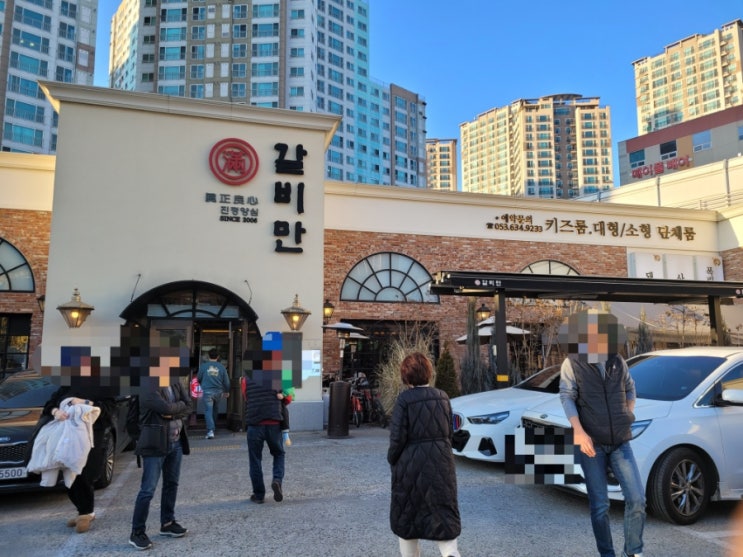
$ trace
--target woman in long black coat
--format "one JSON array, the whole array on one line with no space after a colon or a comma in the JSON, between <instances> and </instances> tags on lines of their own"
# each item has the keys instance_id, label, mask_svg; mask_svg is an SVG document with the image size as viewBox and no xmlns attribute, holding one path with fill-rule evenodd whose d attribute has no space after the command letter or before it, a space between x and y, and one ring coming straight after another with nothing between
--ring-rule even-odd
<instances>
[{"instance_id":1,"label":"woman in long black coat","mask_svg":"<svg viewBox=\"0 0 743 557\"><path fill-rule=\"evenodd\" d=\"M461 527L457 496L456 472L451 443L453 433L449 398L443 391L429 386L433 373L432 364L426 356L417 352L406 356L401 365L401 379L408 388L399 395L392 415L388 461L391 465L392 481L390 520L391 529L400 539L401 557L418 557L420 553L418 539L436 540L442 557L459 557L457 542Z\"/></svg>"}]
</instances>

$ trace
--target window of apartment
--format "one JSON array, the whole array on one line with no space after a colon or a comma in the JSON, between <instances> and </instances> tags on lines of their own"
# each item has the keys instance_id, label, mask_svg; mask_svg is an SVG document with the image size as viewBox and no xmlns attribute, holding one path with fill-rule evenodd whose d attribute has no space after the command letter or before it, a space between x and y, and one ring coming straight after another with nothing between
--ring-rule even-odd
<instances>
[{"instance_id":1,"label":"window of apartment","mask_svg":"<svg viewBox=\"0 0 743 557\"><path fill-rule=\"evenodd\" d=\"M233 39L247 38L247 24L237 24L233 26Z\"/></svg>"},{"instance_id":2,"label":"window of apartment","mask_svg":"<svg viewBox=\"0 0 743 557\"><path fill-rule=\"evenodd\" d=\"M203 84L190 84L190 90L189 94L190 98L203 99L204 97L204 93L205 89Z\"/></svg>"},{"instance_id":3,"label":"window of apartment","mask_svg":"<svg viewBox=\"0 0 743 557\"><path fill-rule=\"evenodd\" d=\"M636 168L645 165L645 156L644 149L642 149L637 151L629 153L630 168Z\"/></svg>"},{"instance_id":4,"label":"window of apartment","mask_svg":"<svg viewBox=\"0 0 743 557\"><path fill-rule=\"evenodd\" d=\"M205 40L206 36L206 26L191 26L191 40Z\"/></svg>"},{"instance_id":5,"label":"window of apartment","mask_svg":"<svg viewBox=\"0 0 743 557\"><path fill-rule=\"evenodd\" d=\"M265 24L252 24L252 37L279 37L279 23L267 23Z\"/></svg>"},{"instance_id":6,"label":"window of apartment","mask_svg":"<svg viewBox=\"0 0 743 557\"><path fill-rule=\"evenodd\" d=\"M205 57L205 45L191 45L191 59L196 60L203 60ZM163 48L161 48L161 60L163 59L162 54Z\"/></svg>"},{"instance_id":7,"label":"window of apartment","mask_svg":"<svg viewBox=\"0 0 743 557\"><path fill-rule=\"evenodd\" d=\"M190 79L204 79L205 73L205 69L204 65L200 64L195 64L190 66Z\"/></svg>"},{"instance_id":8,"label":"window of apartment","mask_svg":"<svg viewBox=\"0 0 743 557\"><path fill-rule=\"evenodd\" d=\"M160 40L164 42L169 41L182 41L186 39L186 27L171 27L169 28L161 28L160 35Z\"/></svg>"},{"instance_id":9,"label":"window of apartment","mask_svg":"<svg viewBox=\"0 0 743 557\"><path fill-rule=\"evenodd\" d=\"M242 83L232 83L231 86L231 97L234 99L242 98L246 98L247 94L246 84Z\"/></svg>"},{"instance_id":10,"label":"window of apartment","mask_svg":"<svg viewBox=\"0 0 743 557\"><path fill-rule=\"evenodd\" d=\"M75 26L60 21L59 27L58 36L69 40L74 41L75 39L76 31Z\"/></svg>"},{"instance_id":11,"label":"window of apartment","mask_svg":"<svg viewBox=\"0 0 743 557\"><path fill-rule=\"evenodd\" d=\"M290 87L290 96L294 97L298 97L304 96L304 88L305 87L301 86Z\"/></svg>"},{"instance_id":12,"label":"window of apartment","mask_svg":"<svg viewBox=\"0 0 743 557\"><path fill-rule=\"evenodd\" d=\"M279 66L278 62L270 62L268 63L253 63L251 66L251 75L254 77L259 77L278 76Z\"/></svg>"},{"instance_id":13,"label":"window of apartment","mask_svg":"<svg viewBox=\"0 0 743 557\"><path fill-rule=\"evenodd\" d=\"M302 77L305 75L304 68L305 67L291 67L290 70L290 77Z\"/></svg>"},{"instance_id":14,"label":"window of apartment","mask_svg":"<svg viewBox=\"0 0 743 557\"><path fill-rule=\"evenodd\" d=\"M672 140L661 144L660 149L661 160L671 159L677 156L677 151L676 140Z\"/></svg>"},{"instance_id":15,"label":"window of apartment","mask_svg":"<svg viewBox=\"0 0 743 557\"><path fill-rule=\"evenodd\" d=\"M42 147L43 131L17 125L6 122L3 131L3 138L10 141L34 147Z\"/></svg>"},{"instance_id":16,"label":"window of apartment","mask_svg":"<svg viewBox=\"0 0 743 557\"><path fill-rule=\"evenodd\" d=\"M158 78L161 80L181 80L185 78L185 66L160 66L158 73Z\"/></svg>"},{"instance_id":17,"label":"window of apartment","mask_svg":"<svg viewBox=\"0 0 743 557\"><path fill-rule=\"evenodd\" d=\"M233 6L232 15L233 19L247 19L248 7L246 4L244 4Z\"/></svg>"},{"instance_id":18,"label":"window of apartment","mask_svg":"<svg viewBox=\"0 0 743 557\"><path fill-rule=\"evenodd\" d=\"M10 116L38 123L44 123L45 108L12 99L7 99L5 113Z\"/></svg>"},{"instance_id":19,"label":"window of apartment","mask_svg":"<svg viewBox=\"0 0 743 557\"><path fill-rule=\"evenodd\" d=\"M304 38L305 36L305 30L302 28L296 29L298 28L294 28L290 30L290 37L293 38Z\"/></svg>"},{"instance_id":20,"label":"window of apartment","mask_svg":"<svg viewBox=\"0 0 743 557\"><path fill-rule=\"evenodd\" d=\"M711 130L706 130L693 135L693 150L694 152L711 149Z\"/></svg>"},{"instance_id":21,"label":"window of apartment","mask_svg":"<svg viewBox=\"0 0 743 557\"><path fill-rule=\"evenodd\" d=\"M75 59L75 53L74 49L70 46L66 46L62 44L57 45L57 58L66 62L73 62Z\"/></svg>"},{"instance_id":22,"label":"window of apartment","mask_svg":"<svg viewBox=\"0 0 743 557\"><path fill-rule=\"evenodd\" d=\"M278 96L278 83L274 82L260 82L258 83L251 83L251 96L256 97Z\"/></svg>"},{"instance_id":23,"label":"window of apartment","mask_svg":"<svg viewBox=\"0 0 743 557\"><path fill-rule=\"evenodd\" d=\"M77 8L76 4L63 0L61 3L60 14L75 19L77 16Z\"/></svg>"},{"instance_id":24,"label":"window of apartment","mask_svg":"<svg viewBox=\"0 0 743 557\"><path fill-rule=\"evenodd\" d=\"M290 57L293 58L303 58L304 56L304 48L291 48L290 51Z\"/></svg>"},{"instance_id":25,"label":"window of apartment","mask_svg":"<svg viewBox=\"0 0 743 557\"><path fill-rule=\"evenodd\" d=\"M202 21L206 20L206 7L192 7L192 21Z\"/></svg>"},{"instance_id":26,"label":"window of apartment","mask_svg":"<svg viewBox=\"0 0 743 557\"><path fill-rule=\"evenodd\" d=\"M738 139L739 141L743 140L743 126L738 126Z\"/></svg>"},{"instance_id":27,"label":"window of apartment","mask_svg":"<svg viewBox=\"0 0 743 557\"><path fill-rule=\"evenodd\" d=\"M280 13L279 6L278 2L273 4L264 4L254 5L252 10L253 18L261 18L278 17Z\"/></svg>"},{"instance_id":28,"label":"window of apartment","mask_svg":"<svg viewBox=\"0 0 743 557\"><path fill-rule=\"evenodd\" d=\"M144 83L150 83L154 82L154 73L152 72L146 72L141 74L141 82Z\"/></svg>"}]
</instances>

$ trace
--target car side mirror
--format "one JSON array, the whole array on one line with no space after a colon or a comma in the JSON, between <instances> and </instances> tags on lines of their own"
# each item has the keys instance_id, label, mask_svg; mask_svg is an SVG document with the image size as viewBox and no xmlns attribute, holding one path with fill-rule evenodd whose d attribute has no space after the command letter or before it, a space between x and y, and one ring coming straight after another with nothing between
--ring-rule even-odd
<instances>
[{"instance_id":1,"label":"car side mirror","mask_svg":"<svg viewBox=\"0 0 743 557\"><path fill-rule=\"evenodd\" d=\"M722 400L729 404L734 405L743 405L743 389L732 389L724 389L721 396Z\"/></svg>"}]
</instances>

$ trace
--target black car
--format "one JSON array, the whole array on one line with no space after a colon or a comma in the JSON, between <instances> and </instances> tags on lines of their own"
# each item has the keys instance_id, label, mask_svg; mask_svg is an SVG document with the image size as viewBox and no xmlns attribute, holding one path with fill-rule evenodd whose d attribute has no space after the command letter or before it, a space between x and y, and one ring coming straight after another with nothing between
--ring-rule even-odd
<instances>
[{"instance_id":1,"label":"black car","mask_svg":"<svg viewBox=\"0 0 743 557\"><path fill-rule=\"evenodd\" d=\"M15 372L0 383L0 492L40 489L40 475L27 473L26 465L30 456L29 443L39 421L44 406L59 386L51 382L50 378L33 371ZM132 400L129 395L115 398L115 409L105 425L104 441L106 457L103 461L101 475L95 486L101 488L108 486L113 479L116 457L132 443L126 428L126 419L129 406Z\"/></svg>"}]
</instances>

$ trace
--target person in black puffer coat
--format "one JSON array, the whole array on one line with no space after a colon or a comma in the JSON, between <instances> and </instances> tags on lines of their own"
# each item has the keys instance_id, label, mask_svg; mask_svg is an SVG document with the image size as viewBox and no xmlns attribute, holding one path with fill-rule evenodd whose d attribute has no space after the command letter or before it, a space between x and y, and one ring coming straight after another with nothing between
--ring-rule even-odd
<instances>
[{"instance_id":1,"label":"person in black puffer coat","mask_svg":"<svg viewBox=\"0 0 743 557\"><path fill-rule=\"evenodd\" d=\"M457 547L457 539L461 531L461 523L458 505L455 463L451 443L453 433L450 400L444 391L428 386L434 374L432 364L424 354L417 352L406 356L401 365L401 377L404 385L411 387L399 394L393 413L390 428L390 444L387 457L392 475L390 518L391 529L399 538L401 557L418 557L420 553L418 539L436 540L442 557L460 557Z\"/></svg>"}]
</instances>

